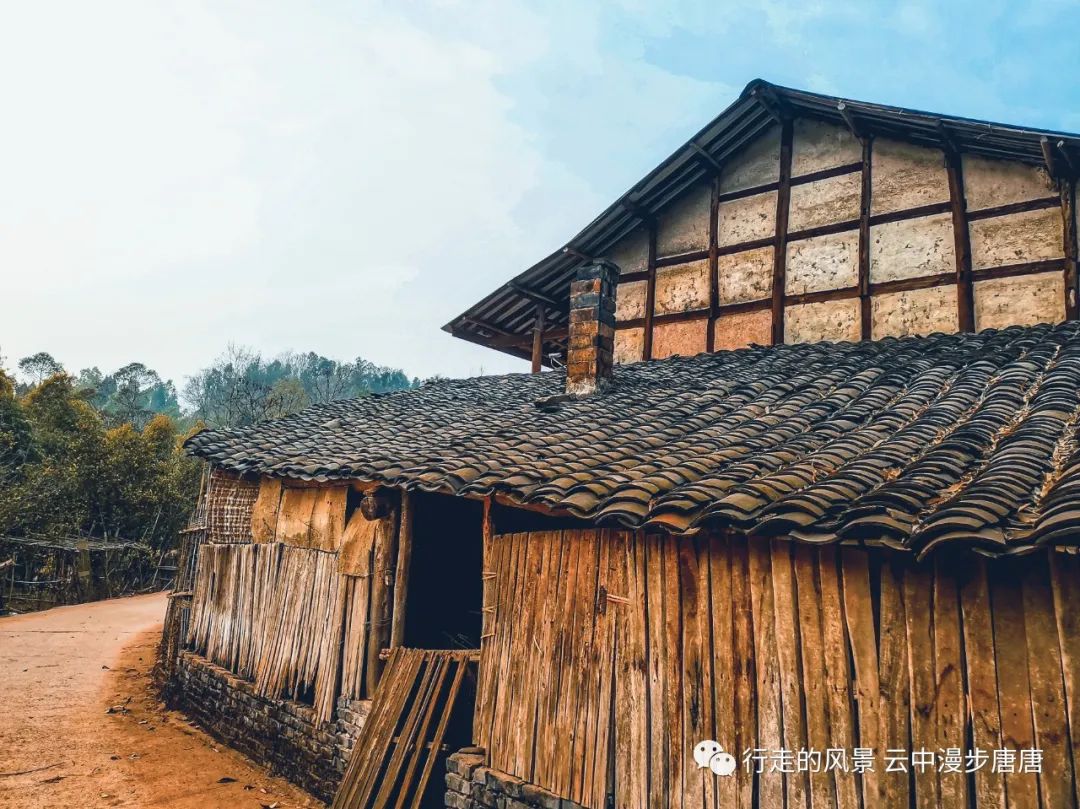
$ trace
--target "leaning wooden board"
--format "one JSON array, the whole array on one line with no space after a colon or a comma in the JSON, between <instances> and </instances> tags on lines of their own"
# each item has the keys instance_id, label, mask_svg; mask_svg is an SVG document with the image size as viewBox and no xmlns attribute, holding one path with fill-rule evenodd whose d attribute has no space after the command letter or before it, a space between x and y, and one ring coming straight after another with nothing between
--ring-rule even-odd
<instances>
[{"instance_id":1,"label":"leaning wooden board","mask_svg":"<svg viewBox=\"0 0 1080 809\"><path fill-rule=\"evenodd\" d=\"M419 809L429 788L441 793L441 776L434 780L437 766L445 757L443 748L447 730L460 698L466 671L475 661L475 651L443 651L397 648L392 651L373 699L371 711L355 743L349 763L332 805L333 809Z\"/></svg>"}]
</instances>

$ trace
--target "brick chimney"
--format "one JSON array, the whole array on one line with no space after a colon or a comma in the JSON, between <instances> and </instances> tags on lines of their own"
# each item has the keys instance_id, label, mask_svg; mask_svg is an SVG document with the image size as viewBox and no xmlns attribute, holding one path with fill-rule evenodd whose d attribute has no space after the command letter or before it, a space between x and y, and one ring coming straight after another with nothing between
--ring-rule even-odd
<instances>
[{"instance_id":1,"label":"brick chimney","mask_svg":"<svg viewBox=\"0 0 1080 809\"><path fill-rule=\"evenodd\" d=\"M604 389L610 381L612 373L615 318L615 284L620 270L614 263L601 259L592 261L580 269L570 288L569 333L567 365L566 394L573 396L587 396Z\"/></svg>"}]
</instances>

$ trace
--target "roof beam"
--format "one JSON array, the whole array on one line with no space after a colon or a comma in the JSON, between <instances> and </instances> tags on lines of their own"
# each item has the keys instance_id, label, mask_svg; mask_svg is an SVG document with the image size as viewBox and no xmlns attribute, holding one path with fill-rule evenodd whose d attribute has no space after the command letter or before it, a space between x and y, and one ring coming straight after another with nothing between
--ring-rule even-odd
<instances>
[{"instance_id":1,"label":"roof beam","mask_svg":"<svg viewBox=\"0 0 1080 809\"><path fill-rule=\"evenodd\" d=\"M752 94L755 99L777 123L783 123L786 117L780 101L771 87L759 84L753 88Z\"/></svg>"},{"instance_id":2,"label":"roof beam","mask_svg":"<svg viewBox=\"0 0 1080 809\"><path fill-rule=\"evenodd\" d=\"M565 254L570 255L583 261L591 261L593 257L586 253L571 245L568 245L563 248L562 252Z\"/></svg>"},{"instance_id":3,"label":"roof beam","mask_svg":"<svg viewBox=\"0 0 1080 809\"><path fill-rule=\"evenodd\" d=\"M1067 165L1071 175L1075 177L1077 174L1077 168L1067 148L1066 142L1062 139L1061 139L1056 142L1057 149Z\"/></svg>"},{"instance_id":4,"label":"roof beam","mask_svg":"<svg viewBox=\"0 0 1080 809\"><path fill-rule=\"evenodd\" d=\"M559 310L567 307L555 299L512 280L508 285L511 289L529 298L535 302L546 305Z\"/></svg>"},{"instance_id":5,"label":"roof beam","mask_svg":"<svg viewBox=\"0 0 1080 809\"><path fill-rule=\"evenodd\" d=\"M722 172L723 167L707 150L695 141L691 141L689 145L696 153L718 173Z\"/></svg>"},{"instance_id":6,"label":"roof beam","mask_svg":"<svg viewBox=\"0 0 1080 809\"><path fill-rule=\"evenodd\" d=\"M857 139L862 139L862 134L857 124L853 113L850 109L845 101L839 101L836 108L852 135Z\"/></svg>"},{"instance_id":7,"label":"roof beam","mask_svg":"<svg viewBox=\"0 0 1080 809\"><path fill-rule=\"evenodd\" d=\"M1042 151L1044 163L1051 178L1057 179L1060 175L1060 167L1057 160L1054 145L1046 135L1040 137L1040 146Z\"/></svg>"},{"instance_id":8,"label":"roof beam","mask_svg":"<svg viewBox=\"0 0 1080 809\"><path fill-rule=\"evenodd\" d=\"M621 201L621 205L628 211L638 217L644 222L650 222L653 218L653 214L647 207L636 201L628 199Z\"/></svg>"},{"instance_id":9,"label":"roof beam","mask_svg":"<svg viewBox=\"0 0 1080 809\"><path fill-rule=\"evenodd\" d=\"M944 121L939 120L936 126L944 151L954 156L959 156L960 150L955 141L951 133L948 129Z\"/></svg>"}]
</instances>

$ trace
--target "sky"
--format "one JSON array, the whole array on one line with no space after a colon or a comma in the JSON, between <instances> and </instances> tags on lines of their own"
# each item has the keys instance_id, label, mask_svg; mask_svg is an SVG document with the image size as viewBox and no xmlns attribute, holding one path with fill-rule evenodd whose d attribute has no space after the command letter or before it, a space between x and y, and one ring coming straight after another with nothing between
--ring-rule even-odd
<instances>
[{"instance_id":1,"label":"sky","mask_svg":"<svg viewBox=\"0 0 1080 809\"><path fill-rule=\"evenodd\" d=\"M234 343L271 356L290 349L399 367L415 377L527 371L527 363L446 335L441 326L502 283L554 250L719 112L754 78L846 97L1039 127L1080 131L1079 0L875 3L826 0L711 2L450 2L115 1L71 2L0 0L0 355L9 370L25 355L48 350L72 372L94 365L107 373L136 360L181 383Z\"/></svg>"}]
</instances>

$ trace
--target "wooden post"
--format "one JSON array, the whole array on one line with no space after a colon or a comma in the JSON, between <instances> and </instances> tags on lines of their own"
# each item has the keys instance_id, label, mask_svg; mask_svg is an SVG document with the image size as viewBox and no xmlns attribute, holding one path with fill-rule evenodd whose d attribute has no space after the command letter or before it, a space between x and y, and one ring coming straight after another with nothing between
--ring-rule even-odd
<instances>
[{"instance_id":1,"label":"wooden post","mask_svg":"<svg viewBox=\"0 0 1080 809\"><path fill-rule=\"evenodd\" d=\"M380 518L373 552L371 594L366 672L366 691L369 696L373 695L380 679L384 663L379 654L390 642L394 582L391 564L396 558L397 522L397 509L393 509L388 515Z\"/></svg>"},{"instance_id":2,"label":"wooden post","mask_svg":"<svg viewBox=\"0 0 1080 809\"><path fill-rule=\"evenodd\" d=\"M543 351L543 332L545 324L545 316L543 304L537 304L535 311L535 316L532 339L531 372L535 374L540 372L542 367Z\"/></svg>"},{"instance_id":3,"label":"wooden post","mask_svg":"<svg viewBox=\"0 0 1080 809\"><path fill-rule=\"evenodd\" d=\"M647 282L644 319L643 352L643 360L652 360L653 331L657 246L657 231L655 219L650 218L648 222L649 231L648 246Z\"/></svg>"},{"instance_id":4,"label":"wooden post","mask_svg":"<svg viewBox=\"0 0 1080 809\"><path fill-rule=\"evenodd\" d=\"M791 120L786 120L782 123L778 194L777 203L771 309L772 313L772 336L773 344L783 344L785 335L784 322L784 306L786 263L786 253L791 181L793 126Z\"/></svg>"},{"instance_id":5,"label":"wooden post","mask_svg":"<svg viewBox=\"0 0 1080 809\"><path fill-rule=\"evenodd\" d=\"M958 151L946 149L945 154L950 194L956 271L958 318L958 332L971 332L975 331L970 236L968 226L961 157Z\"/></svg>"},{"instance_id":6,"label":"wooden post","mask_svg":"<svg viewBox=\"0 0 1080 809\"><path fill-rule=\"evenodd\" d=\"M408 491L402 490L401 499L397 554L393 591L393 607L391 629L390 647L395 648L404 645L405 625L407 606L408 582L411 562L413 531L413 497Z\"/></svg>"},{"instance_id":7,"label":"wooden post","mask_svg":"<svg viewBox=\"0 0 1080 809\"><path fill-rule=\"evenodd\" d=\"M720 175L718 174L712 182L710 205L709 238L709 254L708 263L710 298L710 310L707 325L707 333L706 350L710 353L715 350L715 322L718 315L719 300L718 275L718 223Z\"/></svg>"},{"instance_id":8,"label":"wooden post","mask_svg":"<svg viewBox=\"0 0 1080 809\"><path fill-rule=\"evenodd\" d=\"M858 281L860 301L861 339L867 340L872 338L872 314L870 290L870 222L872 175L872 139L867 137L862 142L861 194L858 257Z\"/></svg>"},{"instance_id":9,"label":"wooden post","mask_svg":"<svg viewBox=\"0 0 1080 809\"><path fill-rule=\"evenodd\" d=\"M1060 189L1062 214L1064 218L1065 290L1065 310L1067 319L1074 320L1080 317L1080 305L1078 283L1080 283L1080 272L1078 272L1078 243L1076 209L1076 179L1062 180Z\"/></svg>"}]
</instances>

